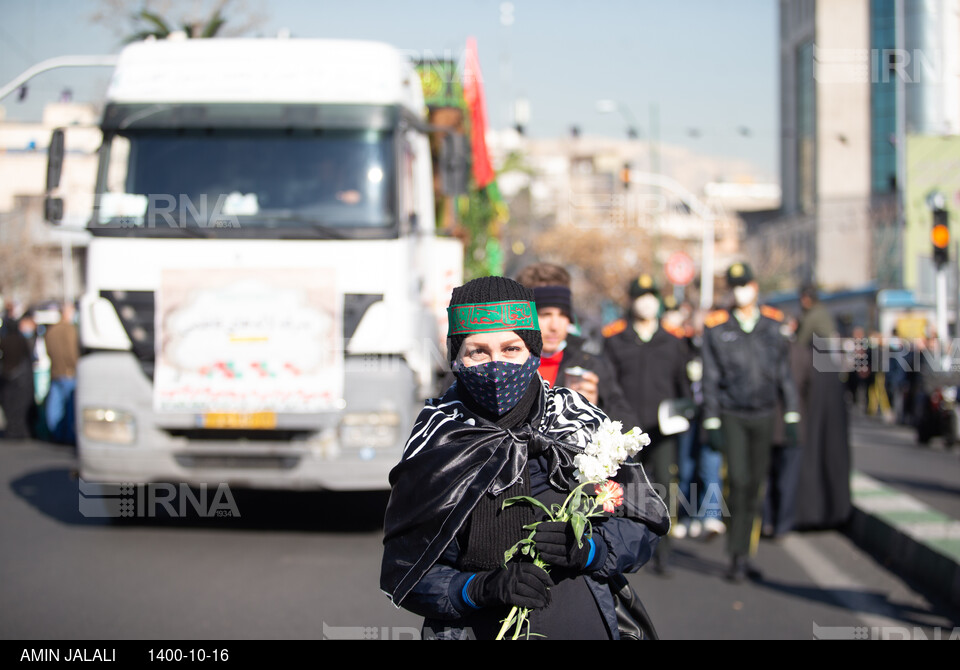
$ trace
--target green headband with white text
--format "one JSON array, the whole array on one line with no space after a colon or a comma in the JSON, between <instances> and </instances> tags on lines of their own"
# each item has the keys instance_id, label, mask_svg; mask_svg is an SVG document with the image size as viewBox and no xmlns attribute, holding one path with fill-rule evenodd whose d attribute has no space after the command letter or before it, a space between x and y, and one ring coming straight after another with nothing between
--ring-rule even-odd
<instances>
[{"instance_id":1,"label":"green headband with white text","mask_svg":"<svg viewBox=\"0 0 960 670\"><path fill-rule=\"evenodd\" d=\"M509 330L540 330L536 308L531 301L504 301L492 303L455 305L448 307L448 336Z\"/></svg>"}]
</instances>

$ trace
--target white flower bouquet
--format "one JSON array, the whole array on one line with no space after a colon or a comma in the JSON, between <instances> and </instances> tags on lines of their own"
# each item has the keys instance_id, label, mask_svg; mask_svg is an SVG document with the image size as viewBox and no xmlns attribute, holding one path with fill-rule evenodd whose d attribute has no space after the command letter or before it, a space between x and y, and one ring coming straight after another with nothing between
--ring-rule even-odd
<instances>
[{"instance_id":1,"label":"white flower bouquet","mask_svg":"<svg viewBox=\"0 0 960 670\"><path fill-rule=\"evenodd\" d=\"M574 476L579 483L570 493L562 505L555 504L549 507L529 496L517 496L504 501L503 508L521 502L535 506L546 514L544 521L562 521L571 523L578 544L582 546L584 534L588 537L592 534L591 518L611 515L623 502L623 487L612 480L622 464L634 456L650 443L650 437L637 426L623 434L621 422L604 419L583 452L574 456ZM511 640L524 636L529 637L529 609L514 606L503 621L497 639L504 639L512 626ZM549 565L537 555L534 536L541 521L523 527L531 533L505 552L505 564L518 553L531 557L535 565L549 571ZM593 495L587 494L586 489L592 485Z\"/></svg>"}]
</instances>

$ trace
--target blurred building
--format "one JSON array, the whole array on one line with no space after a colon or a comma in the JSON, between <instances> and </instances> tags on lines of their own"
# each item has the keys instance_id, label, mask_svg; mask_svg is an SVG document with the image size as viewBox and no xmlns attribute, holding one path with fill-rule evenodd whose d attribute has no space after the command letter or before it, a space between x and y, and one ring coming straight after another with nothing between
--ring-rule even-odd
<instances>
[{"instance_id":1,"label":"blurred building","mask_svg":"<svg viewBox=\"0 0 960 670\"><path fill-rule=\"evenodd\" d=\"M45 106L41 123L6 122L0 106L0 290L5 300L28 306L47 301L74 300L82 290L83 262L88 233L83 230L92 211L98 149L102 137L96 126L99 115L92 105L61 102ZM44 220L44 202L47 175L47 150L52 131L60 126L66 129L66 156L58 193L64 197L67 207L62 225L54 226Z\"/></svg>"},{"instance_id":2,"label":"blurred building","mask_svg":"<svg viewBox=\"0 0 960 670\"><path fill-rule=\"evenodd\" d=\"M576 265L582 265L587 249L576 249L580 235L616 240L616 248L607 252L611 267L629 267L613 281L617 291L630 272L651 271L657 274L673 251L684 250L699 267L702 260L705 210L713 217L714 270L719 278L728 264L742 257L743 211L764 210L780 207L779 185L762 183L755 177L755 168L748 162L698 155L682 147L662 145L653 149L647 141L583 135L538 139L509 130L491 132L488 140L498 171L499 188L510 204L511 219L504 239L509 250L506 272L537 260L549 260L542 235L568 230L569 254L581 253ZM601 286L583 287L598 292ZM662 186L653 185L660 178Z\"/></svg>"},{"instance_id":3,"label":"blurred building","mask_svg":"<svg viewBox=\"0 0 960 670\"><path fill-rule=\"evenodd\" d=\"M917 300L925 301L924 287L933 285L929 232L932 218L924 202L930 191L941 190L950 202L952 225L960 211L960 150L955 138L960 132L960 0L780 0L781 183L784 199L779 215L754 224L750 236L757 247L788 246L800 257L793 271L795 283L812 279L832 290L864 288L917 290ZM955 253L951 261L955 276L957 263Z\"/></svg>"}]
</instances>

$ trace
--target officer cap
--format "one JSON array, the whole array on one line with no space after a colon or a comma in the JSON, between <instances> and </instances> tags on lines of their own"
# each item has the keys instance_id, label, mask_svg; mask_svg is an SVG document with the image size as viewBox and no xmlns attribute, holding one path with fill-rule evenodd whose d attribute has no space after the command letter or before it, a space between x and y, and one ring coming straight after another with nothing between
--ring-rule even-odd
<instances>
[{"instance_id":1,"label":"officer cap","mask_svg":"<svg viewBox=\"0 0 960 670\"><path fill-rule=\"evenodd\" d=\"M629 295L632 300L648 293L659 295L659 288L651 275L645 273L630 282L629 289Z\"/></svg>"},{"instance_id":2,"label":"officer cap","mask_svg":"<svg viewBox=\"0 0 960 670\"><path fill-rule=\"evenodd\" d=\"M726 274L726 279L729 286L743 286L753 281L755 277L751 268L748 264L741 262L737 262L729 267Z\"/></svg>"}]
</instances>

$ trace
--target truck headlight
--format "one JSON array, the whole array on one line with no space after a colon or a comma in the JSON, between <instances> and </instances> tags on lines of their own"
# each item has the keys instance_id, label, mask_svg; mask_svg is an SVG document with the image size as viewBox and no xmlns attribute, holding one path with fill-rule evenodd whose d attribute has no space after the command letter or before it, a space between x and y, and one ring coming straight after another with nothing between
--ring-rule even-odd
<instances>
[{"instance_id":1,"label":"truck headlight","mask_svg":"<svg viewBox=\"0 0 960 670\"><path fill-rule=\"evenodd\" d=\"M81 416L81 432L85 438L92 441L119 444L132 444L135 440L136 433L134 416L130 413L111 409L99 408L85 408Z\"/></svg>"},{"instance_id":2,"label":"truck headlight","mask_svg":"<svg viewBox=\"0 0 960 670\"><path fill-rule=\"evenodd\" d=\"M340 426L340 441L343 448L387 448L395 445L398 439L398 431L400 424L400 417L396 412L379 412L347 413L342 416Z\"/></svg>"}]
</instances>

